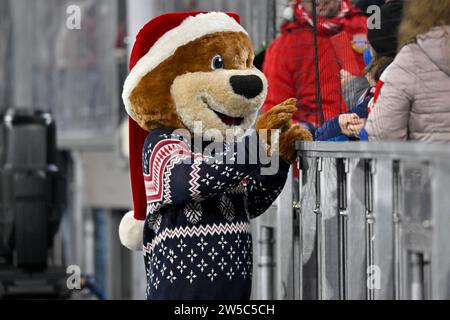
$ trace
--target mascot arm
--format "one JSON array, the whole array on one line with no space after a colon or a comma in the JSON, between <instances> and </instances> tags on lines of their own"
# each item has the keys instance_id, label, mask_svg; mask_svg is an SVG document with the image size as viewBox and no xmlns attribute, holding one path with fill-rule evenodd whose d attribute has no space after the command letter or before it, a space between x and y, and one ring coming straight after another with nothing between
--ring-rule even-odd
<instances>
[{"instance_id":1,"label":"mascot arm","mask_svg":"<svg viewBox=\"0 0 450 320\"><path fill-rule=\"evenodd\" d=\"M223 152L218 153L213 157L200 152L193 151L191 145L179 136L170 133L158 134L150 133L144 151L144 172L147 172L146 184L153 187L153 192L156 196L149 201L162 201L168 204L182 205L190 202L205 199L215 195L233 190L241 183L243 179L262 167L259 157L254 162L250 162L250 145L256 135L248 136L237 142L223 144ZM240 157L240 149L245 155L245 161L237 161ZM150 185L149 179L156 181ZM161 199L163 193L165 198Z\"/></svg>"},{"instance_id":2,"label":"mascot arm","mask_svg":"<svg viewBox=\"0 0 450 320\"><path fill-rule=\"evenodd\" d=\"M285 161L280 161L279 169L275 175L268 175L262 174L262 170L257 170L254 172L243 181L243 185L246 197L246 203L245 203L247 212L252 219L256 218L266 212L267 210L277 198L283 189L286 182L290 166Z\"/></svg>"}]
</instances>

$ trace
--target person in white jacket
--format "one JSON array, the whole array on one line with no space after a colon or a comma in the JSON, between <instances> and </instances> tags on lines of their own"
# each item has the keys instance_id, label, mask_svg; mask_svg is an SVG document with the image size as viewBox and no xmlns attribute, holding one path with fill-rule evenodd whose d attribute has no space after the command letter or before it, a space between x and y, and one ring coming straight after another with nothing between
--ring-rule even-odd
<instances>
[{"instance_id":1,"label":"person in white jacket","mask_svg":"<svg viewBox=\"0 0 450 320\"><path fill-rule=\"evenodd\" d=\"M406 0L403 20L399 33L400 51L384 76L385 82L381 90L379 98L369 116L365 129L371 141L401 141L408 140L431 141L450 141L450 0Z\"/></svg>"}]
</instances>

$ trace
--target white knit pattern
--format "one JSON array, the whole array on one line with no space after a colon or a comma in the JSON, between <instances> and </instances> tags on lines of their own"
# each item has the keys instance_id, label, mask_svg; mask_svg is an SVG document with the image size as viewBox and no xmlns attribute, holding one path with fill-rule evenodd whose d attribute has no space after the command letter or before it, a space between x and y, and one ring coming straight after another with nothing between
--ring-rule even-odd
<instances>
[{"instance_id":1,"label":"white knit pattern","mask_svg":"<svg viewBox=\"0 0 450 320\"><path fill-rule=\"evenodd\" d=\"M148 253L152 251L159 243L163 242L167 239L170 239L186 237L198 237L210 235L218 235L238 233L249 233L249 222L240 222L238 223L224 223L209 225L191 226L183 227L179 227L172 229L167 229L163 231L156 236L150 244L149 242L145 248L144 246L144 252Z\"/></svg>"}]
</instances>

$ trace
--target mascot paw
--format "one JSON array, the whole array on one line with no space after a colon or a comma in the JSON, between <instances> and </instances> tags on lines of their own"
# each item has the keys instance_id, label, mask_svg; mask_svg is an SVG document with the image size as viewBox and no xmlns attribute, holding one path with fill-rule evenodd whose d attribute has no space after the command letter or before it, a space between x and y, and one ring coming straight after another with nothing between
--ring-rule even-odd
<instances>
[{"instance_id":1,"label":"mascot paw","mask_svg":"<svg viewBox=\"0 0 450 320\"><path fill-rule=\"evenodd\" d=\"M279 150L280 158L284 161L290 164L294 163L296 159L295 144L296 141L313 141L313 137L309 130L304 127L300 125L294 125L286 131L281 133L279 141Z\"/></svg>"},{"instance_id":2,"label":"mascot paw","mask_svg":"<svg viewBox=\"0 0 450 320\"><path fill-rule=\"evenodd\" d=\"M291 98L280 104L272 108L267 112L259 116L256 123L256 127L257 131L266 130L274 130L278 129L282 131L289 129L291 122L292 116L297 110L296 105L297 101L295 98Z\"/></svg>"},{"instance_id":3,"label":"mascot paw","mask_svg":"<svg viewBox=\"0 0 450 320\"><path fill-rule=\"evenodd\" d=\"M272 108L267 112L259 116L256 123L256 128L262 141L265 145L268 154L271 155L272 144L271 140L272 136L270 130L280 130L282 134L290 128L293 114L297 111L296 102L297 104L297 99L291 98L276 106Z\"/></svg>"}]
</instances>

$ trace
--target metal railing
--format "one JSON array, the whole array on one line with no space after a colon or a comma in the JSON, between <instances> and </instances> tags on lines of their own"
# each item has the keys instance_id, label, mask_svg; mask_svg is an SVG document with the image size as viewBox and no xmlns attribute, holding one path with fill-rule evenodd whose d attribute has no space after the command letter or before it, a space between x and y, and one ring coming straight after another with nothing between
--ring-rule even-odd
<instances>
[{"instance_id":1,"label":"metal railing","mask_svg":"<svg viewBox=\"0 0 450 320\"><path fill-rule=\"evenodd\" d=\"M415 143L298 143L299 161L296 170L298 174L292 175L277 203L268 213L254 222L255 252L273 252L273 256L255 255L254 298L301 299L450 299L450 145L430 145ZM267 242L267 227L271 231L273 242ZM274 262L265 265L261 259ZM274 250L265 248L269 243Z\"/></svg>"}]
</instances>

